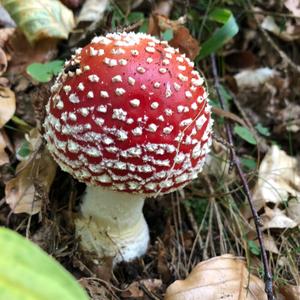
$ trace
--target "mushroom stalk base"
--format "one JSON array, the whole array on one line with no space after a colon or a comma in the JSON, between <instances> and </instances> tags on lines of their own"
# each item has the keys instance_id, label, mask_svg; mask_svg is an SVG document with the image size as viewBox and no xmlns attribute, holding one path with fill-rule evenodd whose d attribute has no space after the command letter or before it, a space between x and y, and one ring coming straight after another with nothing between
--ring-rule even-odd
<instances>
[{"instance_id":1,"label":"mushroom stalk base","mask_svg":"<svg viewBox=\"0 0 300 300\"><path fill-rule=\"evenodd\" d=\"M100 258L109 257L113 257L113 263L115 264L121 261L129 261L144 254L147 250L149 239L149 233L147 225L142 212L145 197L141 195L116 192L97 187L87 187L81 207L81 216L75 221L76 229L76 234L80 239L80 245L83 250L95 255Z\"/></svg>"}]
</instances>

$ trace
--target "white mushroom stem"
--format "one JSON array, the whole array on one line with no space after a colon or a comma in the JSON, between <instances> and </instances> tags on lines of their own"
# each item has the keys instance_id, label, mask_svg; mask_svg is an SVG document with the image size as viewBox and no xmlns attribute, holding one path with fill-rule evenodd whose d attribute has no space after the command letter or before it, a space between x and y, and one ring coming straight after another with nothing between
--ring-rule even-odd
<instances>
[{"instance_id":1,"label":"white mushroom stem","mask_svg":"<svg viewBox=\"0 0 300 300\"><path fill-rule=\"evenodd\" d=\"M100 187L95 187L89 186L86 191L81 207L81 216L75 222L77 235L80 239L80 244L83 250L90 252L100 258L109 257L113 257L113 263L115 264L121 261L129 261L144 254L146 252L149 240L149 234L148 227L144 218L142 211L145 197L142 195L117 192L104 189Z\"/></svg>"}]
</instances>

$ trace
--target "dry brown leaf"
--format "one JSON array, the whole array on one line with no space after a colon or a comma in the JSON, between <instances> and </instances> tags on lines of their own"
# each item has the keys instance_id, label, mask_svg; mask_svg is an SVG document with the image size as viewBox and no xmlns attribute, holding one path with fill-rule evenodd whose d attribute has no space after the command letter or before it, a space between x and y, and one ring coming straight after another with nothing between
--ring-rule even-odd
<instances>
[{"instance_id":1,"label":"dry brown leaf","mask_svg":"<svg viewBox=\"0 0 300 300\"><path fill-rule=\"evenodd\" d=\"M5 153L5 149L7 146L7 141L5 137L3 132L0 129L0 166L9 162L9 158L6 152Z\"/></svg>"},{"instance_id":2,"label":"dry brown leaf","mask_svg":"<svg viewBox=\"0 0 300 300\"><path fill-rule=\"evenodd\" d=\"M279 208L270 209L269 207L265 207L265 212L261 217L261 221L263 225L262 229L279 228L285 229L286 228L293 228L297 226L297 223L290 218L286 216L285 212L284 211L279 209Z\"/></svg>"},{"instance_id":3,"label":"dry brown leaf","mask_svg":"<svg viewBox=\"0 0 300 300\"><path fill-rule=\"evenodd\" d=\"M5 48L7 48L8 52L11 56L11 60L8 67L8 70L14 73L23 73L28 65L35 62L39 62L41 63L46 62L52 59L56 56L57 52L57 40L51 39L46 39L42 40L34 46L30 45L23 33L17 30L16 30L10 38L6 44ZM19 46L22 45L22 47Z\"/></svg>"},{"instance_id":4,"label":"dry brown leaf","mask_svg":"<svg viewBox=\"0 0 300 300\"><path fill-rule=\"evenodd\" d=\"M109 3L109 0L86 0L79 14L77 22L89 22L98 21L102 19L105 11L108 7Z\"/></svg>"},{"instance_id":5,"label":"dry brown leaf","mask_svg":"<svg viewBox=\"0 0 300 300\"><path fill-rule=\"evenodd\" d=\"M286 29L284 31L276 24L275 19L271 16L266 16L263 21L261 25L264 29L271 32L283 40L289 42L300 39L300 29L298 25L295 25L290 22L292 21L287 21L285 24Z\"/></svg>"},{"instance_id":6,"label":"dry brown leaf","mask_svg":"<svg viewBox=\"0 0 300 300\"><path fill-rule=\"evenodd\" d=\"M134 299L145 299L145 289L150 293L154 293L159 289L161 288L162 284L162 280L158 279L143 279L145 280L136 281L130 284L128 288L124 291L121 294L123 298Z\"/></svg>"},{"instance_id":7,"label":"dry brown leaf","mask_svg":"<svg viewBox=\"0 0 300 300\"><path fill-rule=\"evenodd\" d=\"M287 285L280 287L280 292L285 298L285 300L299 300L300 298L300 286Z\"/></svg>"},{"instance_id":8,"label":"dry brown leaf","mask_svg":"<svg viewBox=\"0 0 300 300\"><path fill-rule=\"evenodd\" d=\"M9 89L10 88L0 87L0 128L2 128L5 124L5 123L9 121L14 114L15 113L16 105L16 101L14 92Z\"/></svg>"},{"instance_id":9,"label":"dry brown leaf","mask_svg":"<svg viewBox=\"0 0 300 300\"><path fill-rule=\"evenodd\" d=\"M300 17L300 1L298 0L285 0L284 3L285 7L295 15L293 16Z\"/></svg>"},{"instance_id":10,"label":"dry brown leaf","mask_svg":"<svg viewBox=\"0 0 300 300\"><path fill-rule=\"evenodd\" d=\"M242 90L242 89L247 88L256 88L263 84L264 84L269 80L273 78L279 74L276 70L268 68L269 67L263 67L265 68L261 68L250 70L244 70L236 74L234 77L236 81L238 88Z\"/></svg>"},{"instance_id":11,"label":"dry brown leaf","mask_svg":"<svg viewBox=\"0 0 300 300\"><path fill-rule=\"evenodd\" d=\"M227 254L199 263L185 280L178 280L169 286L166 292L165 300L217 300L226 299L265 300L267 297L264 291L264 283L257 277L253 275L249 275L245 262L243 259Z\"/></svg>"},{"instance_id":12,"label":"dry brown leaf","mask_svg":"<svg viewBox=\"0 0 300 300\"><path fill-rule=\"evenodd\" d=\"M14 213L22 213L35 214L39 212L42 206L43 200L47 199L50 188L55 176L57 166L48 152L46 148L42 147L41 135L38 141L34 130L33 130L32 135L34 136L33 140L29 140L33 146L34 151L28 159L19 163L16 170L16 177L6 183L5 192L6 201Z\"/></svg>"},{"instance_id":13,"label":"dry brown leaf","mask_svg":"<svg viewBox=\"0 0 300 300\"><path fill-rule=\"evenodd\" d=\"M258 211L268 203L273 203L277 205L281 203L285 203L290 204L286 201L292 196L298 204L300 200L300 173L297 167L298 163L296 158L289 156L282 150L281 151L277 145L273 145L262 161L259 170L258 180L254 189L253 196L254 205ZM244 213L247 218L251 216L250 210ZM298 210L300 205L297 205ZM277 217L278 213L275 214ZM297 214L299 217L299 212Z\"/></svg>"},{"instance_id":14,"label":"dry brown leaf","mask_svg":"<svg viewBox=\"0 0 300 300\"><path fill-rule=\"evenodd\" d=\"M200 49L198 41L192 37L188 29L182 25L186 22L185 16L175 20L170 20L165 16L157 14L153 14L149 19L149 26L148 33L152 35L159 35L167 29L171 29L173 32L173 38L169 42L170 45L175 48L179 48L181 52L186 54L190 59L194 60L199 53Z\"/></svg>"},{"instance_id":15,"label":"dry brown leaf","mask_svg":"<svg viewBox=\"0 0 300 300\"><path fill-rule=\"evenodd\" d=\"M0 30L0 47L3 48L5 44L8 40L13 34L15 32L15 28L3 28L1 29Z\"/></svg>"},{"instance_id":16,"label":"dry brown leaf","mask_svg":"<svg viewBox=\"0 0 300 300\"><path fill-rule=\"evenodd\" d=\"M188 29L187 28L182 26L183 27L179 27L175 32L174 30L174 36L172 40L170 40L169 44L175 48L179 48L179 49L181 53L185 53L191 60L194 60L199 53L200 49L198 41L192 37Z\"/></svg>"}]
</instances>

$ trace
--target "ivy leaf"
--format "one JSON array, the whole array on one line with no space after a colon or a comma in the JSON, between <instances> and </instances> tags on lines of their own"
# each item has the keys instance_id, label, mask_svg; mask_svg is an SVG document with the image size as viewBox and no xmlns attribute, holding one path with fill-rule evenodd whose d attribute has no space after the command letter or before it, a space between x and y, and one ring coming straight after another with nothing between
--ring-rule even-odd
<instances>
[{"instance_id":1,"label":"ivy leaf","mask_svg":"<svg viewBox=\"0 0 300 300\"><path fill-rule=\"evenodd\" d=\"M56 0L2 0L1 3L9 13L19 27L23 32L30 43L34 44L36 41L47 38L63 39L67 39L70 31L75 25L73 12L63 5L60 1Z\"/></svg>"},{"instance_id":2,"label":"ivy leaf","mask_svg":"<svg viewBox=\"0 0 300 300\"><path fill-rule=\"evenodd\" d=\"M231 11L230 10L218 8L214 10L208 15L209 19L217 22L223 24L223 26L217 29L209 39L202 44L200 52L196 59L196 63L197 62L212 53L216 52L234 36L239 32L239 28L235 19Z\"/></svg>"},{"instance_id":3,"label":"ivy leaf","mask_svg":"<svg viewBox=\"0 0 300 300\"><path fill-rule=\"evenodd\" d=\"M26 70L29 75L35 80L39 82L48 82L52 79L53 75L57 75L62 69L63 65L63 61L59 60L55 60L44 64L38 63L34 63L28 66Z\"/></svg>"},{"instance_id":4,"label":"ivy leaf","mask_svg":"<svg viewBox=\"0 0 300 300\"><path fill-rule=\"evenodd\" d=\"M36 299L51 300L55 299L74 300L88 300L87 294L79 285L76 281L59 263L42 251L39 247L15 232L11 230L2 227L0 230L0 283L1 299L20 300L32 300Z\"/></svg>"},{"instance_id":5,"label":"ivy leaf","mask_svg":"<svg viewBox=\"0 0 300 300\"><path fill-rule=\"evenodd\" d=\"M234 129L234 133L241 137L244 140L253 145L256 145L257 143L254 137L250 131L245 127L237 125L235 125Z\"/></svg>"}]
</instances>

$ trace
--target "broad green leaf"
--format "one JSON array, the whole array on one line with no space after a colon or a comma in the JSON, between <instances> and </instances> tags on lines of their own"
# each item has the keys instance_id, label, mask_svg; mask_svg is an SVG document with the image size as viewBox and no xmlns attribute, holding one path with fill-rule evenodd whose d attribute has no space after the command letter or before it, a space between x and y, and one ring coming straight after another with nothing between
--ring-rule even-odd
<instances>
[{"instance_id":1,"label":"broad green leaf","mask_svg":"<svg viewBox=\"0 0 300 300\"><path fill-rule=\"evenodd\" d=\"M57 75L62 69L63 65L63 61L59 60L55 60L44 64L38 63L34 63L28 66L26 70L29 75L35 80L39 82L48 82L52 79L53 75Z\"/></svg>"},{"instance_id":2,"label":"broad green leaf","mask_svg":"<svg viewBox=\"0 0 300 300\"><path fill-rule=\"evenodd\" d=\"M269 128L263 126L262 124L258 123L255 127L260 134L264 136L270 136L270 132Z\"/></svg>"},{"instance_id":3,"label":"broad green leaf","mask_svg":"<svg viewBox=\"0 0 300 300\"><path fill-rule=\"evenodd\" d=\"M231 12L231 11L223 9L215 9L209 16L210 19L224 24L221 28L217 29L209 39L202 44L201 49L196 61L198 61L211 54L218 50L234 36L238 33L239 29L238 25L234 17Z\"/></svg>"},{"instance_id":4,"label":"broad green leaf","mask_svg":"<svg viewBox=\"0 0 300 300\"><path fill-rule=\"evenodd\" d=\"M59 263L42 251L39 247L13 231L2 227L0 230L0 300L54 300L58 299L69 300L88 300L88 296L76 281Z\"/></svg>"},{"instance_id":5,"label":"broad green leaf","mask_svg":"<svg viewBox=\"0 0 300 300\"><path fill-rule=\"evenodd\" d=\"M251 132L245 127L237 125L235 125L234 130L234 132L238 135L244 140L251 144L256 145L257 143Z\"/></svg>"},{"instance_id":6,"label":"broad green leaf","mask_svg":"<svg viewBox=\"0 0 300 300\"><path fill-rule=\"evenodd\" d=\"M19 27L23 32L30 43L34 43L38 40L48 38L67 39L70 32L75 25L73 12L63 5L60 1L56 0L2 0L1 3L9 13Z\"/></svg>"}]
</instances>

